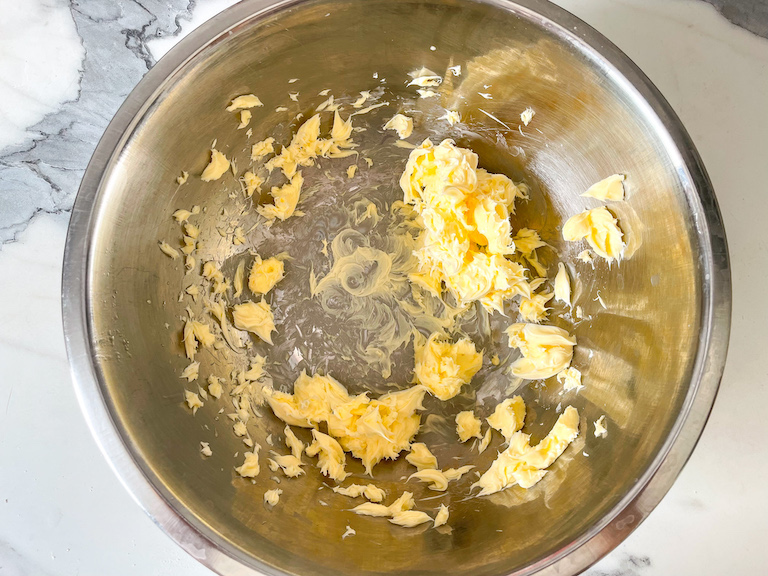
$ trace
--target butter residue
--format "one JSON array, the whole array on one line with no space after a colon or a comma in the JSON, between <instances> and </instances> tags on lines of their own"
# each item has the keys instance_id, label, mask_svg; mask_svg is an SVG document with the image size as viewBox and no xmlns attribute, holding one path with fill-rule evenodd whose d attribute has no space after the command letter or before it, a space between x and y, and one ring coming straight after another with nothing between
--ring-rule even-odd
<instances>
[{"instance_id":1,"label":"butter residue","mask_svg":"<svg viewBox=\"0 0 768 576\"><path fill-rule=\"evenodd\" d=\"M234 98L227 107L226 110L230 112L250 108L263 106L263 104L258 97L252 94L246 94Z\"/></svg>"},{"instance_id":2,"label":"butter residue","mask_svg":"<svg viewBox=\"0 0 768 576\"><path fill-rule=\"evenodd\" d=\"M185 322L182 339L185 349L185 354L190 360L194 360L198 347L198 343L202 344L205 348L213 345L215 341L215 335L211 333L210 328L207 324L189 319Z\"/></svg>"},{"instance_id":3,"label":"butter residue","mask_svg":"<svg viewBox=\"0 0 768 576\"><path fill-rule=\"evenodd\" d=\"M396 131L400 139L406 139L413 133L413 120L409 117L398 113L389 120L383 126L384 130L392 130Z\"/></svg>"},{"instance_id":4,"label":"butter residue","mask_svg":"<svg viewBox=\"0 0 768 576\"><path fill-rule=\"evenodd\" d=\"M234 306L232 314L234 322L236 328L254 333L262 340L272 345L271 332L276 331L273 313L269 304L262 300L257 303L250 301L240 304Z\"/></svg>"},{"instance_id":5,"label":"butter residue","mask_svg":"<svg viewBox=\"0 0 768 576\"><path fill-rule=\"evenodd\" d=\"M422 402L426 389L420 386L385 394L376 399L370 399L366 393L351 397L345 387L331 377L318 375L309 376L303 371L294 384L293 395L267 388L264 392L268 403L277 417L289 424L304 427L312 427L322 422L327 424L328 433L335 438L343 449L362 461L369 475L374 465L383 459L396 459L401 452L408 449L411 441L420 428L420 417L416 412L423 409Z\"/></svg>"},{"instance_id":6,"label":"butter residue","mask_svg":"<svg viewBox=\"0 0 768 576\"><path fill-rule=\"evenodd\" d=\"M424 512L412 510L415 505L412 492L405 491L401 496L388 506L382 504L367 502L359 505L352 509L355 514L376 517L389 517L391 522L398 525L406 527L411 527L428 522L432 522L432 518Z\"/></svg>"},{"instance_id":7,"label":"butter residue","mask_svg":"<svg viewBox=\"0 0 768 576\"><path fill-rule=\"evenodd\" d=\"M563 452L579 433L579 413L573 406L568 406L545 438L535 446L529 446L530 436L519 431L514 433L510 439L508 448L497 457L488 469L472 487L482 488L478 496L493 494L516 484L526 489L534 485L544 477L546 470Z\"/></svg>"},{"instance_id":8,"label":"butter residue","mask_svg":"<svg viewBox=\"0 0 768 576\"><path fill-rule=\"evenodd\" d=\"M582 194L583 197L590 197L604 201L608 200L613 201L620 201L624 200L624 188L623 183L626 177L622 174L614 174L592 185L587 191Z\"/></svg>"},{"instance_id":9,"label":"butter residue","mask_svg":"<svg viewBox=\"0 0 768 576\"><path fill-rule=\"evenodd\" d=\"M428 469L420 470L412 474L408 479L416 478L421 481L429 484L428 489L436 491L443 491L447 490L449 482L458 480L465 474L475 467L471 465L467 465L456 469L453 468L443 471L436 469Z\"/></svg>"},{"instance_id":10,"label":"butter residue","mask_svg":"<svg viewBox=\"0 0 768 576\"><path fill-rule=\"evenodd\" d=\"M198 393L190 392L192 391L185 390L185 401L189 408L192 410L193 414L196 414L197 410L203 406L203 402L200 397Z\"/></svg>"},{"instance_id":11,"label":"butter residue","mask_svg":"<svg viewBox=\"0 0 768 576\"><path fill-rule=\"evenodd\" d=\"M265 156L269 154L274 153L274 146L275 138L269 137L265 139L252 145L251 154L251 158L255 161L259 160Z\"/></svg>"},{"instance_id":12,"label":"butter residue","mask_svg":"<svg viewBox=\"0 0 768 576\"><path fill-rule=\"evenodd\" d=\"M242 110L239 115L240 119L239 126L238 124L238 129L243 129L247 127L252 117L252 113L248 110Z\"/></svg>"},{"instance_id":13,"label":"butter residue","mask_svg":"<svg viewBox=\"0 0 768 576\"><path fill-rule=\"evenodd\" d=\"M573 354L573 348L576 344L576 339L563 329L553 326L545 326L533 324L516 323L506 329L509 339L510 348L519 348L523 355L510 366L513 375L526 379L542 379L550 377L567 368L571 361Z\"/></svg>"},{"instance_id":14,"label":"butter residue","mask_svg":"<svg viewBox=\"0 0 768 576\"><path fill-rule=\"evenodd\" d=\"M571 297L571 288L570 279L566 267L561 261L558 265L558 271L554 281L554 296L556 301L562 302L568 306L572 306Z\"/></svg>"},{"instance_id":15,"label":"butter residue","mask_svg":"<svg viewBox=\"0 0 768 576\"><path fill-rule=\"evenodd\" d=\"M507 399L497 405L493 413L486 419L491 428L498 430L506 440L508 442L516 432L524 426L526 410L526 406L522 397L517 395Z\"/></svg>"},{"instance_id":16,"label":"butter residue","mask_svg":"<svg viewBox=\"0 0 768 576\"><path fill-rule=\"evenodd\" d=\"M256 255L249 274L248 282L248 286L252 293L259 295L268 293L284 276L284 262L274 257L264 260L258 255Z\"/></svg>"},{"instance_id":17,"label":"butter residue","mask_svg":"<svg viewBox=\"0 0 768 576\"><path fill-rule=\"evenodd\" d=\"M217 180L231 168L230 160L227 159L225 155L214 148L211 148L211 160L204 170L201 175L201 180L207 182Z\"/></svg>"},{"instance_id":18,"label":"butter residue","mask_svg":"<svg viewBox=\"0 0 768 576\"><path fill-rule=\"evenodd\" d=\"M159 247L162 252L168 256L173 259L177 259L180 255L178 251L165 241L159 242Z\"/></svg>"},{"instance_id":19,"label":"butter residue","mask_svg":"<svg viewBox=\"0 0 768 576\"><path fill-rule=\"evenodd\" d=\"M614 216L604 207L594 208L570 217L563 226L562 231L563 238L567 241L578 241L585 238L596 253L611 262L615 259L621 259L625 246L622 232Z\"/></svg>"},{"instance_id":20,"label":"butter residue","mask_svg":"<svg viewBox=\"0 0 768 576\"><path fill-rule=\"evenodd\" d=\"M411 444L410 449L410 453L406 455L406 461L416 467L418 471L429 469L436 469L438 466L436 458L424 443L419 442Z\"/></svg>"},{"instance_id":21,"label":"butter residue","mask_svg":"<svg viewBox=\"0 0 768 576\"><path fill-rule=\"evenodd\" d=\"M468 383L482 366L483 353L476 351L474 343L465 337L453 344L449 342L439 333L433 333L425 343L417 343L415 347L415 365L414 372L417 381L424 386L431 394L444 401L454 397L459 393L462 386Z\"/></svg>"},{"instance_id":22,"label":"butter residue","mask_svg":"<svg viewBox=\"0 0 768 576\"><path fill-rule=\"evenodd\" d=\"M516 185L504 175L490 173L477 167L478 156L470 150L458 147L449 138L435 147L429 139L412 151L400 181L405 203L414 206L421 219L423 230L419 237L416 255L419 261L418 272L411 275L411 280L441 297L444 285L461 307L478 300L489 310L503 311L503 301L517 295L530 296L530 289L526 281L524 267L504 257L516 250L511 235L510 214L514 212L514 199L527 197L526 188Z\"/></svg>"},{"instance_id":23,"label":"butter residue","mask_svg":"<svg viewBox=\"0 0 768 576\"><path fill-rule=\"evenodd\" d=\"M545 306L553 297L553 292L543 292L545 293L533 294L529 297L521 296L519 307L519 313L523 320L534 323L539 323L546 320L549 308ZM531 290L538 288L545 279L537 279L530 283Z\"/></svg>"},{"instance_id":24,"label":"butter residue","mask_svg":"<svg viewBox=\"0 0 768 576\"><path fill-rule=\"evenodd\" d=\"M477 438L482 439L483 436L481 430L481 420L474 415L473 411L468 410L459 412L455 418L457 434L461 443L467 442L470 438Z\"/></svg>"}]
</instances>

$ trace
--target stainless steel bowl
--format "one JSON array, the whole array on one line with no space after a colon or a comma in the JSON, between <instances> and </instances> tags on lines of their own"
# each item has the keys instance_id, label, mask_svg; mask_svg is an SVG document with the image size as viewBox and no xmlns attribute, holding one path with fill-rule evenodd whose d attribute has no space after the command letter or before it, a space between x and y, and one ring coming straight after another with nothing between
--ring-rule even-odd
<instances>
[{"instance_id":1,"label":"stainless steel bowl","mask_svg":"<svg viewBox=\"0 0 768 576\"><path fill-rule=\"evenodd\" d=\"M277 2L246 0L226 11L187 37L151 70L115 116L88 166L72 215L65 256L63 299L66 339L79 400L94 435L119 478L156 523L197 559L221 574L575 574L599 559L627 536L663 497L692 451L712 406L725 360L730 316L730 282L726 241L714 194L700 159L679 120L647 78L610 42L572 15L544 1L394 0L317 0ZM218 209L227 202L223 185L204 185L197 179L213 139L245 166L248 146L222 107L234 94L255 91L266 104L252 122L258 137L286 119L273 109L286 101L289 89L301 92L297 111L317 104L320 89L351 96L379 82L392 102L412 96L404 73L423 65L440 72L459 63L464 75L448 78L437 106L459 107L465 121L458 143L474 147L487 167L530 182L535 192L517 216L540 229L563 259L573 261L576 248L558 241L564 218L590 205L577 194L599 178L618 171L629 174L627 203L614 206L631 239L631 257L619 266L581 269L580 302L589 320L577 325L577 365L583 369L586 387L573 401L583 414L582 435L532 491L511 490L492 498L466 499L461 487L450 493L452 533L406 529L351 515L344 497L321 492L329 507L318 504L321 477L316 472L286 489L280 507L266 511L260 497L272 482L264 471L254 485L233 475L234 453L245 449L209 408L192 417L181 405L178 291L182 275L157 248L157 239L172 232L171 210L196 204L209 205L203 233L212 235ZM522 390L535 411L528 425L535 436L551 422L559 392L553 384ZM259 441L279 424L269 415L253 420L252 432ZM232 244L210 242L210 256L224 263L237 254ZM604 412L609 419L609 438L596 440L589 424ZM308 212L297 224L330 235L335 232ZM528 105L537 112L532 126L518 132L519 114ZM214 457L201 459L198 441L215 437ZM389 194L398 195L393 178L402 166L396 163L381 178L390 180ZM194 176L178 190L172 182L182 168ZM382 464L383 479L406 469ZM341 540L346 524L354 525L357 536ZM491 91L492 101L477 95Z\"/></svg>"}]
</instances>

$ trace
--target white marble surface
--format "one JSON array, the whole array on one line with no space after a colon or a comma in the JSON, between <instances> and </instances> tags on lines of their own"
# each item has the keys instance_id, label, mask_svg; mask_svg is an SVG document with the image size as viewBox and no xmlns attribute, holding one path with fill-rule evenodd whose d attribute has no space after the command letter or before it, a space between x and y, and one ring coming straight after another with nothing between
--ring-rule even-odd
<instances>
[{"instance_id":1,"label":"white marble surface","mask_svg":"<svg viewBox=\"0 0 768 576\"><path fill-rule=\"evenodd\" d=\"M210 574L161 533L131 500L98 451L79 412L70 381L62 336L59 299L61 263L68 214L84 167L101 132L123 98L152 63L195 26L230 4L232 0L24 0L0 0L0 207L0 302L4 302L0 323L0 575L125 575L190 576ZM695 0L558 0L562 5L596 27L628 53L661 89L692 134L716 187L730 242L734 285L733 327L730 352L722 388L703 438L677 483L650 518L622 545L587 573L591 576L693 576L728 573L743 576L768 574L768 548L765 544L768 503L768 420L763 416L768 399L767 329L768 243L764 227L768 212L768 41L731 24L708 4Z\"/></svg>"}]
</instances>

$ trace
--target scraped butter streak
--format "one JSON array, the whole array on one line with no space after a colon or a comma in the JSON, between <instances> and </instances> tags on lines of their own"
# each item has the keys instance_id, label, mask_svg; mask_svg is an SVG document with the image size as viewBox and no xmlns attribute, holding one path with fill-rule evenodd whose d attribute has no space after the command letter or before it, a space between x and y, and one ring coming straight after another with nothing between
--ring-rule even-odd
<instances>
[{"instance_id":1,"label":"scraped butter streak","mask_svg":"<svg viewBox=\"0 0 768 576\"><path fill-rule=\"evenodd\" d=\"M479 496L490 495L515 485L528 489L538 482L546 475L546 468L552 465L579 433L579 413L574 407L568 406L545 438L535 446L530 446L530 435L517 431L510 437L508 447L496 458L489 468L472 487L480 489Z\"/></svg>"},{"instance_id":2,"label":"scraped butter streak","mask_svg":"<svg viewBox=\"0 0 768 576\"><path fill-rule=\"evenodd\" d=\"M267 343L272 344L271 333L276 330L275 326L273 313L269 304L262 300L258 303L250 301L240 304L234 306L232 312L235 327L241 330L245 330L254 334Z\"/></svg>"},{"instance_id":3,"label":"scraped butter streak","mask_svg":"<svg viewBox=\"0 0 768 576\"><path fill-rule=\"evenodd\" d=\"M224 154L214 148L210 150L211 156L210 161L201 174L201 181L208 182L217 180L223 176L230 168L231 164Z\"/></svg>"},{"instance_id":4,"label":"scraped butter streak","mask_svg":"<svg viewBox=\"0 0 768 576\"><path fill-rule=\"evenodd\" d=\"M564 240L573 242L585 239L596 253L610 262L614 260L621 260L625 246L622 232L615 217L604 207L594 208L570 217L563 226L562 233Z\"/></svg>"}]
</instances>

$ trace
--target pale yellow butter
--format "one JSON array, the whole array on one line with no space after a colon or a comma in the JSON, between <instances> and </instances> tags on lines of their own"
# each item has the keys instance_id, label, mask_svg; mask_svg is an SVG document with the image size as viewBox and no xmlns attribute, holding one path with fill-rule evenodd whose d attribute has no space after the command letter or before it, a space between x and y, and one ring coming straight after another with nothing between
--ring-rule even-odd
<instances>
[{"instance_id":1,"label":"pale yellow butter","mask_svg":"<svg viewBox=\"0 0 768 576\"><path fill-rule=\"evenodd\" d=\"M546 326L518 323L510 326L506 331L509 337L509 347L520 349L522 356L511 365L511 371L516 376L527 379L541 379L548 378L567 368L571 361L573 354L573 348L576 344L576 339L563 329L553 326Z\"/></svg>"}]
</instances>

